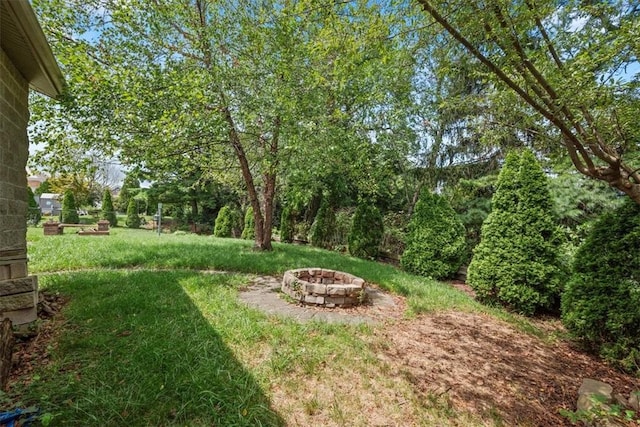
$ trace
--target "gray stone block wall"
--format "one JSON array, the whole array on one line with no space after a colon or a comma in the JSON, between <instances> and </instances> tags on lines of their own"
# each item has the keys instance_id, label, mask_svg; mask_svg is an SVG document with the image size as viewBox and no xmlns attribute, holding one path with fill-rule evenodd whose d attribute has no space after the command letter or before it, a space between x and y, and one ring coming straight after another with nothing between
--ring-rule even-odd
<instances>
[{"instance_id":1,"label":"gray stone block wall","mask_svg":"<svg viewBox=\"0 0 640 427\"><path fill-rule=\"evenodd\" d=\"M26 166L28 155L27 125L29 117L28 104L28 83L19 73L6 54L0 48L0 257L3 252L19 250L26 252L26 215L28 206L26 189L27 185Z\"/></svg>"},{"instance_id":2,"label":"gray stone block wall","mask_svg":"<svg viewBox=\"0 0 640 427\"><path fill-rule=\"evenodd\" d=\"M9 317L17 324L28 323L36 319L37 283L35 277L28 276L27 269L26 220L28 207L26 166L28 157L28 149L27 126L29 118L28 101L29 86L27 82L0 47L0 309L1 317Z\"/></svg>"}]
</instances>

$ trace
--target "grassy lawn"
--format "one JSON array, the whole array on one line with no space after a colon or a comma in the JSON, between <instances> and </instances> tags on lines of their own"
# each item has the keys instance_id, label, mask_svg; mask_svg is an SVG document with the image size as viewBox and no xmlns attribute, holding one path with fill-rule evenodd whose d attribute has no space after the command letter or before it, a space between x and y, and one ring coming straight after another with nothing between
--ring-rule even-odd
<instances>
[{"instance_id":1,"label":"grassy lawn","mask_svg":"<svg viewBox=\"0 0 640 427\"><path fill-rule=\"evenodd\" d=\"M257 274L277 275L291 268L317 266L348 271L397 294L406 296L410 315L421 312L447 310L488 312L466 295L444 284L406 274L390 266L307 247L275 244L273 253L253 252L251 242L190 235L161 235L147 231L115 228L110 236L43 236L42 228L28 230L30 272L39 275L40 288L66 296L71 300L63 312L59 333L50 350L50 363L39 368L31 381L15 384L4 398L23 405L36 404L52 419L52 425L142 425L245 426L310 425L369 425L373 408L384 408L384 420L399 425L478 425L478 421L437 402L418 398L406 379L391 375L384 361L377 357L375 327L300 323L288 319L266 315L237 301L237 291ZM518 319L500 312L493 313L517 323Z\"/></svg>"}]
</instances>

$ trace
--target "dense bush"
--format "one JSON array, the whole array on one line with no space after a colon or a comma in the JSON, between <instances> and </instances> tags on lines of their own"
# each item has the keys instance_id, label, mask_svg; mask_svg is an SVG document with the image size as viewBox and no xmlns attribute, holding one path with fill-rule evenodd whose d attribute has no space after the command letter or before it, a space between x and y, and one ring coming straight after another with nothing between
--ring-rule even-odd
<instances>
[{"instance_id":1,"label":"dense bush","mask_svg":"<svg viewBox=\"0 0 640 427\"><path fill-rule=\"evenodd\" d=\"M399 260L401 255L404 251L406 246L406 228L407 222L405 212L387 212L383 218L383 235L380 247L380 252L383 252L385 256Z\"/></svg>"},{"instance_id":2,"label":"dense bush","mask_svg":"<svg viewBox=\"0 0 640 427\"><path fill-rule=\"evenodd\" d=\"M255 238L255 226L254 211L251 206L247 208L244 218L244 227L241 235L241 239L252 240Z\"/></svg>"},{"instance_id":3,"label":"dense bush","mask_svg":"<svg viewBox=\"0 0 640 427\"><path fill-rule=\"evenodd\" d=\"M109 221L110 227L114 227L117 226L117 218L115 210L113 205L111 193L109 189L105 189L103 194L102 203L101 214L101 218Z\"/></svg>"},{"instance_id":4,"label":"dense bush","mask_svg":"<svg viewBox=\"0 0 640 427\"><path fill-rule=\"evenodd\" d=\"M35 199L34 194L31 187L27 186L28 210L27 219L28 225L37 225L40 221L42 216L40 208L38 204Z\"/></svg>"},{"instance_id":5,"label":"dense bush","mask_svg":"<svg viewBox=\"0 0 640 427\"><path fill-rule=\"evenodd\" d=\"M353 214L355 209L349 208L341 209L335 212L335 225L331 234L331 249L343 252L347 252L348 241L351 231Z\"/></svg>"},{"instance_id":6,"label":"dense bush","mask_svg":"<svg viewBox=\"0 0 640 427\"><path fill-rule=\"evenodd\" d=\"M377 257L383 234L383 219L381 214L375 205L365 202L361 202L357 207L353 216L351 230L348 237L348 241L349 253L354 256L367 259Z\"/></svg>"},{"instance_id":7,"label":"dense bush","mask_svg":"<svg viewBox=\"0 0 640 427\"><path fill-rule=\"evenodd\" d=\"M562 264L560 254L560 234L553 215L553 204L547 188L546 176L532 153L526 150L521 158L515 153L509 153L498 179L497 188L492 200L492 210L482 227L480 243L476 246L468 271L467 281L475 290L479 300L491 304L501 304L512 310L529 315L542 310L558 310L559 298L566 269Z\"/></svg>"},{"instance_id":8,"label":"dense bush","mask_svg":"<svg viewBox=\"0 0 640 427\"><path fill-rule=\"evenodd\" d=\"M70 224L79 224L79 218L75 201L75 198L73 194L70 190L66 190L64 194L61 213L60 218L60 222Z\"/></svg>"},{"instance_id":9,"label":"dense bush","mask_svg":"<svg viewBox=\"0 0 640 427\"><path fill-rule=\"evenodd\" d=\"M136 201L132 198L130 198L128 204L126 215L126 219L125 223L126 227L131 228L140 228L141 220L137 212L137 208Z\"/></svg>"},{"instance_id":10,"label":"dense bush","mask_svg":"<svg viewBox=\"0 0 640 427\"><path fill-rule=\"evenodd\" d=\"M406 270L413 273L438 279L450 277L459 269L464 255L465 245L465 232L464 227L447 201L442 197L425 190L421 194L408 225L408 230L406 240L406 248L401 258L401 266Z\"/></svg>"},{"instance_id":11,"label":"dense bush","mask_svg":"<svg viewBox=\"0 0 640 427\"><path fill-rule=\"evenodd\" d=\"M215 221L214 230L214 237L237 237L240 219L237 210L230 206L226 205L220 209Z\"/></svg>"},{"instance_id":12,"label":"dense bush","mask_svg":"<svg viewBox=\"0 0 640 427\"><path fill-rule=\"evenodd\" d=\"M568 330L590 348L610 360L615 361L636 374L640 374L640 255L637 251L640 247L640 206L629 199L622 206L613 212L605 214L597 221L586 241L578 250L575 258L573 275L562 297L562 319Z\"/></svg>"},{"instance_id":13,"label":"dense bush","mask_svg":"<svg viewBox=\"0 0 640 427\"><path fill-rule=\"evenodd\" d=\"M281 242L288 243L293 242L294 235L294 231L293 216L291 211L289 207L284 207L281 214L280 229L280 238Z\"/></svg>"},{"instance_id":14,"label":"dense bush","mask_svg":"<svg viewBox=\"0 0 640 427\"><path fill-rule=\"evenodd\" d=\"M310 242L313 246L331 249L333 245L333 235L336 222L335 214L333 210L329 205L326 199L323 199L311 229L310 238Z\"/></svg>"}]
</instances>

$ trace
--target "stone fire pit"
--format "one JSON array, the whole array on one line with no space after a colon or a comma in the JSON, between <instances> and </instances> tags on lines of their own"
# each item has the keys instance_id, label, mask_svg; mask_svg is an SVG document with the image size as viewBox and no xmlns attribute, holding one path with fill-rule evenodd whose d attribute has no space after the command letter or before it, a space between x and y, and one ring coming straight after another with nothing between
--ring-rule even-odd
<instances>
[{"instance_id":1,"label":"stone fire pit","mask_svg":"<svg viewBox=\"0 0 640 427\"><path fill-rule=\"evenodd\" d=\"M361 304L366 297L364 280L347 273L327 269L315 268L305 268L286 271L284 275L281 288L282 292L299 302L331 308L336 307L349 307Z\"/></svg>"}]
</instances>

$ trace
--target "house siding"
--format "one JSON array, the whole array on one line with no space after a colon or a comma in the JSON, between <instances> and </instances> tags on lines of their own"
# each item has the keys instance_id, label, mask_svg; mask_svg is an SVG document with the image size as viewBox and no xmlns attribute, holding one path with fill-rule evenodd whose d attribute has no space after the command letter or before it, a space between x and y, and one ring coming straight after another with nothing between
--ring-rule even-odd
<instances>
[{"instance_id":1,"label":"house siding","mask_svg":"<svg viewBox=\"0 0 640 427\"><path fill-rule=\"evenodd\" d=\"M28 323L36 319L37 289L36 277L28 276L27 269L26 221L28 208L26 167L28 156L28 147L27 126L29 118L28 101L29 84L16 68L4 51L0 47L0 309L1 317L9 317L16 324Z\"/></svg>"}]
</instances>

